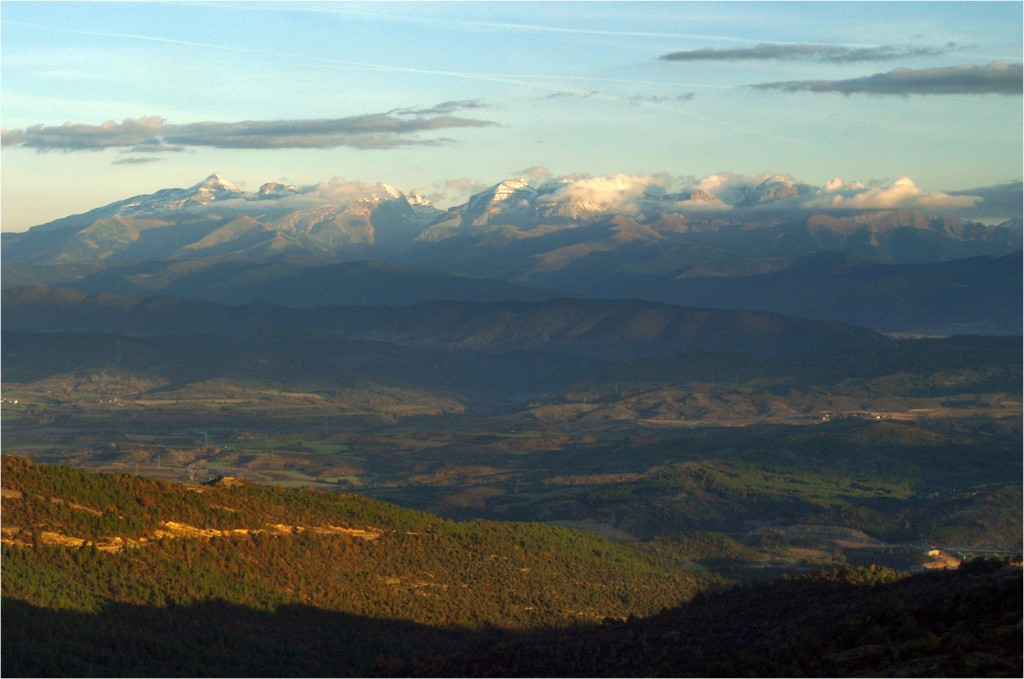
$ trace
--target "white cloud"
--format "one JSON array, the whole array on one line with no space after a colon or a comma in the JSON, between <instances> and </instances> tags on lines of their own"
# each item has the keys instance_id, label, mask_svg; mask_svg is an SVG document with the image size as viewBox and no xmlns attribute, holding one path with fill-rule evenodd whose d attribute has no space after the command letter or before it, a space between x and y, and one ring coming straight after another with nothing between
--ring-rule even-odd
<instances>
[{"instance_id":1,"label":"white cloud","mask_svg":"<svg viewBox=\"0 0 1024 679\"><path fill-rule=\"evenodd\" d=\"M573 203L595 213L614 212L627 215L659 212L668 209L682 212L743 210L855 210L900 209L930 212L970 208L983 200L978 196L926 191L904 176L891 183L864 183L836 178L827 181L823 187L811 186L786 174L765 173L755 175L721 172L694 179L675 178L667 173L638 175L578 176L558 178L539 186L538 205Z\"/></svg>"},{"instance_id":2,"label":"white cloud","mask_svg":"<svg viewBox=\"0 0 1024 679\"><path fill-rule=\"evenodd\" d=\"M528 181L530 185L535 186L539 185L551 179L554 175L550 170L543 166L534 166L517 171L515 174L523 177Z\"/></svg>"},{"instance_id":3,"label":"white cloud","mask_svg":"<svg viewBox=\"0 0 1024 679\"><path fill-rule=\"evenodd\" d=\"M372 200L376 198L397 197L397 190L389 185L381 183L373 183L361 181L352 181L339 177L335 177L316 185L306 192L306 195L336 204L349 204L361 200Z\"/></svg>"},{"instance_id":4,"label":"white cloud","mask_svg":"<svg viewBox=\"0 0 1024 679\"><path fill-rule=\"evenodd\" d=\"M435 182L432 190L423 194L437 206L450 205L458 205L464 203L473 195L487 188L486 184L467 178L456 178Z\"/></svg>"},{"instance_id":5,"label":"white cloud","mask_svg":"<svg viewBox=\"0 0 1024 679\"><path fill-rule=\"evenodd\" d=\"M703 177L694 185L694 190L702 191L713 196L728 205L735 205L741 203L750 194L748 193L770 179L777 178L784 181L797 183L791 176L776 174L768 172L756 175L747 175L728 172L722 172Z\"/></svg>"},{"instance_id":6,"label":"white cloud","mask_svg":"<svg viewBox=\"0 0 1024 679\"><path fill-rule=\"evenodd\" d=\"M593 212L615 212L627 215L635 215L643 211L647 202L660 200L666 194L666 188L672 180L671 175L663 173L632 176L620 173L615 175L555 180L542 187L546 191L537 199L540 204L565 203L573 203Z\"/></svg>"},{"instance_id":7,"label":"white cloud","mask_svg":"<svg viewBox=\"0 0 1024 679\"><path fill-rule=\"evenodd\" d=\"M889 185L872 184L868 186L858 183L847 184L839 179L834 179L827 183L823 192L802 204L806 207L817 209L847 209L851 210L872 209L883 209L934 210L968 208L973 207L982 199L978 196L962 195L952 195L940 192L928 192L920 188L908 177L904 176Z\"/></svg>"}]
</instances>

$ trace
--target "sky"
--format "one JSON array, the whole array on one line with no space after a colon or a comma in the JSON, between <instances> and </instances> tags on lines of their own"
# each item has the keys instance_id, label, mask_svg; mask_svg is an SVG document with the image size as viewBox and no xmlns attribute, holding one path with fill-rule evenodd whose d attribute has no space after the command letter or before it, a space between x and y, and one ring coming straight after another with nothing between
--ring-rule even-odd
<instances>
[{"instance_id":1,"label":"sky","mask_svg":"<svg viewBox=\"0 0 1024 679\"><path fill-rule=\"evenodd\" d=\"M680 185L708 183L708 176L782 174L813 185L870 186L875 193L964 191L1022 180L1022 2L479 2L177 2L30 2L0 1L0 230L16 231L132 196L196 184L214 171L249 192L269 181L308 185L335 179L385 183L424 195L444 209L505 178L667 176Z\"/></svg>"}]
</instances>

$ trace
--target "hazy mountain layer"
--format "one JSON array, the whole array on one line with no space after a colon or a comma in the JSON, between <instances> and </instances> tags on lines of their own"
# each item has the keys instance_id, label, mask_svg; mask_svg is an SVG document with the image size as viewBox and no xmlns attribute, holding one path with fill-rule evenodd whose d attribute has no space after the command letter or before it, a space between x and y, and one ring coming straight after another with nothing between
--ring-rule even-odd
<instances>
[{"instance_id":1,"label":"hazy mountain layer","mask_svg":"<svg viewBox=\"0 0 1024 679\"><path fill-rule=\"evenodd\" d=\"M699 265L679 274L641 282L632 290L636 297L683 305L700 304L718 308L759 310L804 317L829 319L868 327L882 332L927 335L978 334L1019 334L1024 323L1021 292L1024 287L1020 252L996 258L982 257L928 264L882 264L839 253L821 253L792 261L786 269L763 273L723 272Z\"/></svg>"},{"instance_id":2,"label":"hazy mountain layer","mask_svg":"<svg viewBox=\"0 0 1024 679\"><path fill-rule=\"evenodd\" d=\"M936 217L905 210L830 210L809 199L817 190L779 176L756 185L733 187L717 196L702 189L680 196L637 181L557 180L534 187L519 179L501 182L443 213L421 197L380 184L335 181L308 188L268 184L249 194L215 174L195 186L134 197L17 233L3 233L4 287L63 285L84 291L173 296L233 303L268 301L301 308L333 304L407 304L435 300L476 301L533 300L556 295L647 299L680 305L770 311L860 324L891 333L1013 332L1020 327L1021 267L1008 258L1022 245L1020 222L988 226L951 216Z\"/></svg>"},{"instance_id":3,"label":"hazy mountain layer","mask_svg":"<svg viewBox=\"0 0 1024 679\"><path fill-rule=\"evenodd\" d=\"M263 331L320 332L350 339L371 340L425 348L495 352L545 351L554 353L622 358L703 350L771 355L791 355L828 348L834 350L877 345L884 338L866 329L824 321L805 320L764 313L676 307L659 303L625 300L579 300L559 299L530 303L508 301L485 304L458 302L433 302L398 308L378 307L322 307L314 309L296 309L261 303L235 306L163 297L151 298L109 294L91 295L66 290L35 287L4 290L2 313L4 329L43 332L98 332L136 334L184 334Z\"/></svg>"},{"instance_id":4,"label":"hazy mountain layer","mask_svg":"<svg viewBox=\"0 0 1024 679\"><path fill-rule=\"evenodd\" d=\"M506 300L533 301L556 295L493 279L472 277L405 265L373 261L335 263L295 256L282 256L267 260L187 261L148 260L141 263L113 266L85 277L68 287L88 293L108 292L141 295L161 295L187 299L199 299L234 304L260 301L305 308L329 305L377 305L400 306L436 300L483 302Z\"/></svg>"},{"instance_id":5,"label":"hazy mountain layer","mask_svg":"<svg viewBox=\"0 0 1024 679\"><path fill-rule=\"evenodd\" d=\"M37 226L22 234L4 234L4 260L8 263L41 265L107 259L213 259L227 257L259 258L287 252L350 257L353 252L401 250L453 239L496 248L510 241L540 239L532 247L548 254L537 265L549 269L595 251L606 251L641 242L665 246L680 242L717 249L738 257L781 257L835 250L854 252L884 261L927 262L985 254L1002 255L1021 246L1020 224L990 227L949 216L934 218L907 211L874 209L815 211L806 204L789 204L812 190L780 176L743 190L725 202L700 189L683 201L679 195L645 192L623 179L600 185L600 190L585 181L555 180L534 188L522 180L505 180L442 214L416 194L406 195L385 184L342 183L299 188L267 183L256 194L245 193L216 174L188 189L166 189ZM566 251L555 234L593 224L607 224L611 218L611 235L590 234ZM472 249L462 254L478 260Z\"/></svg>"}]
</instances>

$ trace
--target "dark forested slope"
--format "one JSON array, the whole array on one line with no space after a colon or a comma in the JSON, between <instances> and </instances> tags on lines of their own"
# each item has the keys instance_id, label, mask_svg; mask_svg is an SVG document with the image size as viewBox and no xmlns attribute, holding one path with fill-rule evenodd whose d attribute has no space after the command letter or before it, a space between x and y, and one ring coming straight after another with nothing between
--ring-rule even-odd
<instances>
[{"instance_id":1,"label":"dark forested slope","mask_svg":"<svg viewBox=\"0 0 1024 679\"><path fill-rule=\"evenodd\" d=\"M355 496L284 490L223 480L209 485L173 485L134 477L101 475L3 458L3 675L10 676L231 676L419 675L442 676L843 676L869 674L916 676L1020 676L1021 582L1019 562L969 562L961 570L910 577L891 571L864 568L712 592L713 579L673 567L650 552L550 526L483 522L457 523Z\"/></svg>"}]
</instances>

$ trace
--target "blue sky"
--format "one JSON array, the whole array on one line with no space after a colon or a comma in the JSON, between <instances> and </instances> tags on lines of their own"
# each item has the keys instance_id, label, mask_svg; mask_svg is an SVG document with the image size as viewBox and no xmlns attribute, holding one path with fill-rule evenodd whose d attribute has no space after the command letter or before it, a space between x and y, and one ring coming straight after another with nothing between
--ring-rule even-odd
<instances>
[{"instance_id":1,"label":"blue sky","mask_svg":"<svg viewBox=\"0 0 1024 679\"><path fill-rule=\"evenodd\" d=\"M819 186L837 177L849 182L890 184L905 176L928 191L964 190L1022 179L1021 2L715 3L686 2L282 3L200 2L172 3L4 2L0 6L0 121L4 130L0 183L3 230L18 230L137 194L194 184L215 171L250 191L269 180L308 185L334 177L392 184L403 191L416 190L445 207L506 177L667 173L683 182L718 173L779 173Z\"/></svg>"}]
</instances>

